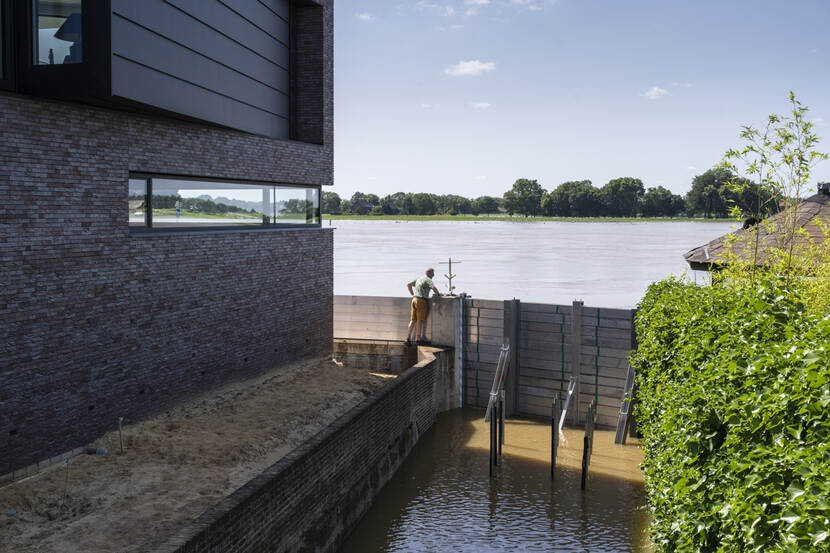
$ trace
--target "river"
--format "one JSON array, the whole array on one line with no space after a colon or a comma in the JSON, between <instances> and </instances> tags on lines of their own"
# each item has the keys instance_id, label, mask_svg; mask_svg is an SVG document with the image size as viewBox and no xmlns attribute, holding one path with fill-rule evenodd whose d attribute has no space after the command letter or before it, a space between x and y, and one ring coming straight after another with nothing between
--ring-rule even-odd
<instances>
[{"instance_id":1,"label":"river","mask_svg":"<svg viewBox=\"0 0 830 553\"><path fill-rule=\"evenodd\" d=\"M505 443L502 458L493 478L488 477L489 430L480 410L458 409L439 416L434 426L425 434L381 493L342 548L339 553L387 552L397 553L469 552L480 553L508 551L574 553L645 553L652 550L648 538L649 515L645 505L645 493L638 464L643 458L637 445L614 445L612 431L596 431L586 491L580 489L583 430L566 428L567 444L560 446L554 482L550 477L550 425L520 420L506 420Z\"/></svg>"},{"instance_id":2,"label":"river","mask_svg":"<svg viewBox=\"0 0 830 553\"><path fill-rule=\"evenodd\" d=\"M704 277L689 270L682 256L685 252L734 229L734 223L712 222L597 222L395 221L340 220L330 222L335 231L335 268L334 291L339 295L404 296L408 294L405 285L431 266L436 269L436 284L443 293L447 291L447 260L452 257L455 290L483 299L518 299L529 302L565 304L581 298L589 307L634 308L650 283L674 275L700 280Z\"/></svg>"}]
</instances>

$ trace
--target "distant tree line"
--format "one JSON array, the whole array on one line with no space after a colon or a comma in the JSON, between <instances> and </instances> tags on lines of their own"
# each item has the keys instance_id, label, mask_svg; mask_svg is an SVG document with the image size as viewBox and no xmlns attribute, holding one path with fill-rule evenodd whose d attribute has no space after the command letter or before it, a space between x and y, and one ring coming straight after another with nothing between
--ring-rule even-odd
<instances>
[{"instance_id":1,"label":"distant tree line","mask_svg":"<svg viewBox=\"0 0 830 553\"><path fill-rule=\"evenodd\" d=\"M567 181L548 192L535 180L520 178L499 198L486 196L470 199L461 196L400 192L380 198L376 195L357 192L349 199L341 199L336 193L324 192L322 210L325 214L424 215L491 214L505 212L511 215L565 217L674 217L679 216L717 218L729 217L732 209L736 207L744 213L755 213L759 197L749 187L736 185L749 183L723 168L713 168L693 178L691 188L685 196L675 194L662 186L646 188L640 179L629 177L614 178L601 187L595 187L590 180ZM766 200L772 196L771 191L761 188ZM764 202L772 212L777 208L772 202Z\"/></svg>"},{"instance_id":2,"label":"distant tree line","mask_svg":"<svg viewBox=\"0 0 830 553\"><path fill-rule=\"evenodd\" d=\"M441 195L425 193L406 193L400 192L385 196L381 198L374 194L354 193L350 199L341 199L338 194L330 192L323 192L322 212L328 214L417 215L457 215L470 214L474 215L498 213L502 202L500 198L486 196L470 199L456 195Z\"/></svg>"},{"instance_id":3,"label":"distant tree line","mask_svg":"<svg viewBox=\"0 0 830 553\"><path fill-rule=\"evenodd\" d=\"M204 196L193 198L183 198L177 195L152 195L152 204L154 209L172 209L176 207L176 203L179 202L179 206L182 210L207 214L236 213L256 213L255 210L228 204L221 201L216 202L208 196Z\"/></svg>"}]
</instances>

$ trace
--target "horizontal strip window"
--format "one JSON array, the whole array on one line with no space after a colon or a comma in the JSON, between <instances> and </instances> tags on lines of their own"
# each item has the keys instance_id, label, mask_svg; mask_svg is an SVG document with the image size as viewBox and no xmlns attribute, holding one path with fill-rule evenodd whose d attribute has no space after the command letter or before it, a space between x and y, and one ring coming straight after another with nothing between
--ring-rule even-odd
<instances>
[{"instance_id":1,"label":"horizontal strip window","mask_svg":"<svg viewBox=\"0 0 830 553\"><path fill-rule=\"evenodd\" d=\"M226 181L198 180L187 178L160 176L134 176L129 179L128 210L128 219L131 232L154 231L237 229L320 226L320 187L315 187Z\"/></svg>"}]
</instances>

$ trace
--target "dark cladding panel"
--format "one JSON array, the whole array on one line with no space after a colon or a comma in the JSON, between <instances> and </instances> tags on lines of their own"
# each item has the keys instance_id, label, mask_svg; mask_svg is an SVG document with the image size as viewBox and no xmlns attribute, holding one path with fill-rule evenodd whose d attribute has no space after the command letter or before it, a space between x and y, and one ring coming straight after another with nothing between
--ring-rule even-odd
<instances>
[{"instance_id":1,"label":"dark cladding panel","mask_svg":"<svg viewBox=\"0 0 830 553\"><path fill-rule=\"evenodd\" d=\"M289 138L289 72L288 24L278 12L255 0L141 0L112 0L112 95L175 113L275 138ZM287 0L273 0L274 4L288 6Z\"/></svg>"},{"instance_id":2,"label":"dark cladding panel","mask_svg":"<svg viewBox=\"0 0 830 553\"><path fill-rule=\"evenodd\" d=\"M262 4L266 5L270 9L276 13L282 18L287 21L289 21L290 13L289 2L284 0L260 0Z\"/></svg>"},{"instance_id":3,"label":"dark cladding panel","mask_svg":"<svg viewBox=\"0 0 830 553\"><path fill-rule=\"evenodd\" d=\"M253 21L245 18L240 12L217 0L166 0L166 2L210 27L266 58L276 62L287 68L288 60L289 28L287 23L282 21L282 32L276 32L277 23L282 20L276 15L266 10L261 13L271 18L272 24L262 21ZM255 4L257 0L244 0L245 3ZM135 0L113 0L117 2L127 2ZM288 0L279 0L284 4L288 5Z\"/></svg>"},{"instance_id":4,"label":"dark cladding panel","mask_svg":"<svg viewBox=\"0 0 830 553\"><path fill-rule=\"evenodd\" d=\"M285 44L288 44L289 35L289 30L288 17L275 17L275 12L258 1L244 0L220 0L220 2L272 36ZM288 11L287 6L288 2L280 2L286 5L286 12Z\"/></svg>"},{"instance_id":5,"label":"dark cladding panel","mask_svg":"<svg viewBox=\"0 0 830 553\"><path fill-rule=\"evenodd\" d=\"M118 7L113 16L114 21L120 17L176 42L182 46L265 84L284 92L288 93L288 81L289 49L261 32L253 33L261 39L260 49L255 50L238 42L197 19L184 13L179 9L162 0L143 0L139 2L120 0L112 0ZM119 53L124 44L120 36L113 32L113 45L115 53Z\"/></svg>"},{"instance_id":6,"label":"dark cladding panel","mask_svg":"<svg viewBox=\"0 0 830 553\"><path fill-rule=\"evenodd\" d=\"M168 39L122 19L116 15L113 19L113 34L119 36L121 47L113 53L118 56L200 87L264 110L274 115L283 116L288 112L288 95L263 84L188 49L181 47Z\"/></svg>"},{"instance_id":7,"label":"dark cladding panel","mask_svg":"<svg viewBox=\"0 0 830 553\"><path fill-rule=\"evenodd\" d=\"M121 97L191 117L209 121L248 132L275 138L289 138L289 122L287 118L279 117L249 105L197 86L117 56L112 57L113 88Z\"/></svg>"}]
</instances>

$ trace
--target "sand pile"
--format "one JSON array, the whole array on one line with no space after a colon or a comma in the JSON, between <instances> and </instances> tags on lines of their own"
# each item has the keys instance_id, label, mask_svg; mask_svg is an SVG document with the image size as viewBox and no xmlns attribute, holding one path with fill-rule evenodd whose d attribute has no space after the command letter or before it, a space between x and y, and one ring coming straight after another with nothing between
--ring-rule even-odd
<instances>
[{"instance_id":1,"label":"sand pile","mask_svg":"<svg viewBox=\"0 0 830 553\"><path fill-rule=\"evenodd\" d=\"M125 452L120 454L117 431L89 445L108 449L108 455L78 456L69 462L68 481L66 467L59 464L29 479L0 488L0 552L132 552L152 550L214 504L221 500L382 386L390 376L337 366L330 360L318 360L287 366L258 378L230 385L149 420L123 428ZM16 511L14 517L4 513L10 510Z\"/></svg>"}]
</instances>

